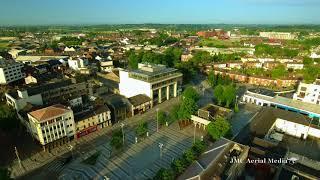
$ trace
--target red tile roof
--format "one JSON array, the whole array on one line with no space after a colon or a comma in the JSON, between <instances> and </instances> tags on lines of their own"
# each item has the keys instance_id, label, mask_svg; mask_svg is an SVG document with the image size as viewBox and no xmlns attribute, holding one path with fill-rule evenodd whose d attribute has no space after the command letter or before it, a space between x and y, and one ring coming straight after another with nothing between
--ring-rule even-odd
<instances>
[{"instance_id":1,"label":"red tile roof","mask_svg":"<svg viewBox=\"0 0 320 180\"><path fill-rule=\"evenodd\" d=\"M58 105L54 105L44 108L34 111L30 112L29 114L40 122L42 122L50 119L51 118L64 114L69 111L71 111L71 110L64 106L60 104L56 104Z\"/></svg>"}]
</instances>

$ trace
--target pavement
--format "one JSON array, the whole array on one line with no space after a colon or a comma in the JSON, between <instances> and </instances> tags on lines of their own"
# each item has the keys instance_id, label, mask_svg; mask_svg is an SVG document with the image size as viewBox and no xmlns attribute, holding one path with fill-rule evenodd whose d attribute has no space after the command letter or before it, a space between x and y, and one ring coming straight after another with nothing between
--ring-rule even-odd
<instances>
[{"instance_id":1,"label":"pavement","mask_svg":"<svg viewBox=\"0 0 320 180\"><path fill-rule=\"evenodd\" d=\"M56 148L50 153L41 151L22 161L22 167L20 167L18 161L14 161L12 165L9 168L12 172L11 176L15 178L30 179L26 177L32 177L33 174L39 174L39 172L46 174L46 172L51 172L49 167L49 171L46 171L48 164L58 164L62 159L71 154L71 152L68 146L71 145L75 151L80 151L84 153L91 149L93 149L102 144L105 144L110 136L110 133L114 130L120 128L120 124L119 123L109 127L107 127L83 137L72 141L68 144L63 145ZM178 104L178 98L173 98L158 105L142 115L138 115L124 120L125 128L131 128L135 126L142 121L148 121L153 120L156 115L156 109L158 108L163 111L169 112L171 107Z\"/></svg>"}]
</instances>

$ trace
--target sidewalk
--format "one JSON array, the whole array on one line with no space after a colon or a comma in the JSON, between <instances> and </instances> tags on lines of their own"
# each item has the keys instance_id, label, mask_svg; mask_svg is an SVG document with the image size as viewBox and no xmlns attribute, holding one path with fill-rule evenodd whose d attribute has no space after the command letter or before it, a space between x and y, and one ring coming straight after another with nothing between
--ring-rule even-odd
<instances>
[{"instance_id":1,"label":"sidewalk","mask_svg":"<svg viewBox=\"0 0 320 180\"><path fill-rule=\"evenodd\" d=\"M114 130L120 128L120 122L110 127L107 127L93 133L87 135L79 139L75 139L69 143L58 147L53 149L51 153L42 151L37 153L26 159L21 162L22 169L19 164L18 161L14 161L9 168L12 172L11 176L16 178L26 174L47 164L53 161L58 158L63 156L69 153L71 153L68 147L70 144L75 148L87 149L89 145L95 147L101 144L97 144L101 139L103 141L105 138L102 136L106 136ZM147 112L141 115L137 115L129 118L121 122L125 124L125 128L131 128L138 124L139 122L143 121L147 121L154 120L156 115L156 109L162 110L168 112L169 112L172 106L178 104L178 98L173 98L158 105L151 109Z\"/></svg>"}]
</instances>

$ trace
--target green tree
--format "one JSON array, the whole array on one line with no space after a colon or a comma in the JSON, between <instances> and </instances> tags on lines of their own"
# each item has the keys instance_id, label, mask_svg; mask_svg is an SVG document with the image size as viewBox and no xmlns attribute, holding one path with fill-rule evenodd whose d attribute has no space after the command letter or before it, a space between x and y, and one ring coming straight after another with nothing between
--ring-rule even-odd
<instances>
[{"instance_id":1,"label":"green tree","mask_svg":"<svg viewBox=\"0 0 320 180\"><path fill-rule=\"evenodd\" d=\"M165 125L165 124L167 121L167 116L165 112L163 111L159 111L158 114L158 121L160 125Z\"/></svg>"},{"instance_id":2,"label":"green tree","mask_svg":"<svg viewBox=\"0 0 320 180\"><path fill-rule=\"evenodd\" d=\"M176 122L174 121L179 120L179 112L178 114L180 107L180 105L176 105L172 107L169 114L169 118L171 122Z\"/></svg>"},{"instance_id":3,"label":"green tree","mask_svg":"<svg viewBox=\"0 0 320 180\"><path fill-rule=\"evenodd\" d=\"M309 65L313 64L313 62L312 58L306 57L303 59L303 64L305 65Z\"/></svg>"},{"instance_id":4,"label":"green tree","mask_svg":"<svg viewBox=\"0 0 320 180\"><path fill-rule=\"evenodd\" d=\"M178 114L179 119L190 119L192 114L193 114L197 111L198 107L196 102L192 99L186 98L184 98L181 104L179 109Z\"/></svg>"},{"instance_id":5,"label":"green tree","mask_svg":"<svg viewBox=\"0 0 320 180\"><path fill-rule=\"evenodd\" d=\"M200 96L197 92L193 87L190 86L188 87L184 90L182 95L183 97L183 99L191 99L196 102L197 101L199 100Z\"/></svg>"},{"instance_id":6,"label":"green tree","mask_svg":"<svg viewBox=\"0 0 320 180\"><path fill-rule=\"evenodd\" d=\"M145 136L147 132L148 128L148 126L147 122L142 122L140 123L139 123L138 127L136 129L136 134L140 137Z\"/></svg>"},{"instance_id":7,"label":"green tree","mask_svg":"<svg viewBox=\"0 0 320 180\"><path fill-rule=\"evenodd\" d=\"M12 178L10 176L11 172L6 168L0 168L0 179L3 180L12 180Z\"/></svg>"},{"instance_id":8,"label":"green tree","mask_svg":"<svg viewBox=\"0 0 320 180\"><path fill-rule=\"evenodd\" d=\"M210 71L208 75L208 82L211 87L214 87L215 85L215 75L213 71Z\"/></svg>"},{"instance_id":9,"label":"green tree","mask_svg":"<svg viewBox=\"0 0 320 180\"><path fill-rule=\"evenodd\" d=\"M191 148L194 153L196 157L200 155L205 149L205 143L202 141L196 140L193 144Z\"/></svg>"},{"instance_id":10,"label":"green tree","mask_svg":"<svg viewBox=\"0 0 320 180\"><path fill-rule=\"evenodd\" d=\"M223 97L226 107L229 107L231 103L233 103L236 97L236 92L235 88L231 85L226 85L228 86L225 86L223 93Z\"/></svg>"},{"instance_id":11,"label":"green tree","mask_svg":"<svg viewBox=\"0 0 320 180\"><path fill-rule=\"evenodd\" d=\"M175 176L174 178L174 174L172 170L168 169L161 168L157 173L153 179L156 180L174 180Z\"/></svg>"},{"instance_id":12,"label":"green tree","mask_svg":"<svg viewBox=\"0 0 320 180\"><path fill-rule=\"evenodd\" d=\"M1 105L0 106L0 129L5 131L9 131L13 129L18 127L19 125L19 121L15 111L12 108L5 104Z\"/></svg>"},{"instance_id":13,"label":"green tree","mask_svg":"<svg viewBox=\"0 0 320 180\"><path fill-rule=\"evenodd\" d=\"M217 85L214 89L214 96L218 102L218 105L221 105L224 100L224 89L222 85Z\"/></svg>"},{"instance_id":14,"label":"green tree","mask_svg":"<svg viewBox=\"0 0 320 180\"><path fill-rule=\"evenodd\" d=\"M110 143L111 146L116 149L121 149L119 148L123 147L123 138L122 131L120 130L115 130L117 131L113 132Z\"/></svg>"},{"instance_id":15,"label":"green tree","mask_svg":"<svg viewBox=\"0 0 320 180\"><path fill-rule=\"evenodd\" d=\"M286 69L284 65L280 65L271 70L271 77L274 78L279 78L287 76L288 72L287 73Z\"/></svg>"},{"instance_id":16,"label":"green tree","mask_svg":"<svg viewBox=\"0 0 320 180\"><path fill-rule=\"evenodd\" d=\"M176 159L176 161L175 159L171 165L172 169L173 167L174 172L177 172L175 173L180 174L184 172L185 168L184 164L182 159Z\"/></svg>"},{"instance_id":17,"label":"green tree","mask_svg":"<svg viewBox=\"0 0 320 180\"><path fill-rule=\"evenodd\" d=\"M138 64L140 61L138 56L133 52L131 52L128 58L128 62L129 60L128 64L129 68L133 69L137 69L138 68Z\"/></svg>"},{"instance_id":18,"label":"green tree","mask_svg":"<svg viewBox=\"0 0 320 180\"><path fill-rule=\"evenodd\" d=\"M195 159L196 158L193 151L191 150L193 149L189 149L186 151L185 152L183 155L183 159L184 158L188 165L192 163Z\"/></svg>"},{"instance_id":19,"label":"green tree","mask_svg":"<svg viewBox=\"0 0 320 180\"><path fill-rule=\"evenodd\" d=\"M212 139L216 140L220 138L229 134L230 132L231 127L229 122L225 119L221 117L218 117L213 121L208 124L207 129L208 134L212 137Z\"/></svg>"}]
</instances>

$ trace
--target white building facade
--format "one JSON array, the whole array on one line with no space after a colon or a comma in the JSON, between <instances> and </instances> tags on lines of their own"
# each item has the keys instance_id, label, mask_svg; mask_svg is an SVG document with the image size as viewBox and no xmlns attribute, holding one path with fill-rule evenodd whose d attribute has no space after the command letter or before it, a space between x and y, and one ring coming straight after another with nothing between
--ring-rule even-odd
<instances>
[{"instance_id":1,"label":"white building facade","mask_svg":"<svg viewBox=\"0 0 320 180\"><path fill-rule=\"evenodd\" d=\"M318 79L312 84L302 83L302 82L300 83L296 92L293 96L293 99L298 100L305 102L316 104L320 105L320 79ZM320 106L319 107L320 109Z\"/></svg>"},{"instance_id":2,"label":"white building facade","mask_svg":"<svg viewBox=\"0 0 320 180\"><path fill-rule=\"evenodd\" d=\"M153 103L160 103L164 101L177 96L178 88L178 84L180 84L182 80L182 73L178 72L177 69L172 68L168 68L163 65L140 64L137 70L128 71L124 70L119 71L120 78L120 82L119 86L120 94L125 96L128 98L135 96L139 94L144 94L151 98Z\"/></svg>"},{"instance_id":3,"label":"white building facade","mask_svg":"<svg viewBox=\"0 0 320 180\"><path fill-rule=\"evenodd\" d=\"M63 142L64 143L74 138L75 132L75 125L74 118L72 110L62 105L59 104L51 106L28 113L29 124L29 128L31 132L33 137L37 139L41 144L41 145L45 146L48 144L53 143L59 140L59 143Z\"/></svg>"},{"instance_id":4,"label":"white building facade","mask_svg":"<svg viewBox=\"0 0 320 180\"><path fill-rule=\"evenodd\" d=\"M0 84L8 84L15 81L25 78L25 74L22 70L24 66L22 63L18 63L14 61L0 61Z\"/></svg>"}]
</instances>

